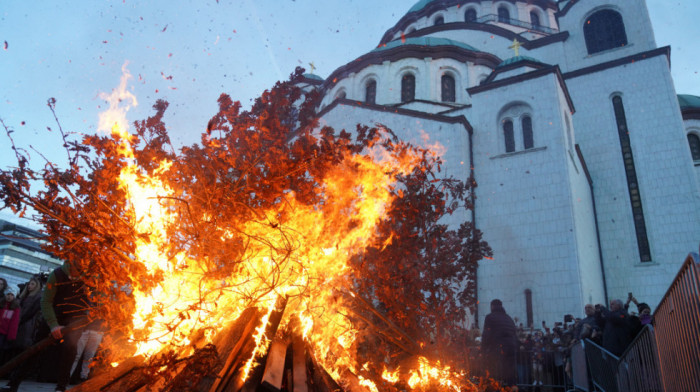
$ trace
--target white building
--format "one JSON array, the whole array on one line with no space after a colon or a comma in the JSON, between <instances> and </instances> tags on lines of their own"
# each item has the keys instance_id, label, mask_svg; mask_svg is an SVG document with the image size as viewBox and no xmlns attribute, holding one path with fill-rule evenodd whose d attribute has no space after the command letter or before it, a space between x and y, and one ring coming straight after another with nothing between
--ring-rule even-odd
<instances>
[{"instance_id":1,"label":"white building","mask_svg":"<svg viewBox=\"0 0 700 392\"><path fill-rule=\"evenodd\" d=\"M47 274L56 268L62 265L62 261L53 257L41 248L41 238L45 236L38 231L0 219L0 277L6 279L9 287L17 291L17 285L25 283L35 274Z\"/></svg>"},{"instance_id":2,"label":"white building","mask_svg":"<svg viewBox=\"0 0 700 392\"><path fill-rule=\"evenodd\" d=\"M494 251L494 260L481 261L478 276L481 323L492 298L500 298L511 315L535 323L555 321L568 313L582 315L584 304L633 295L655 307L688 253L697 250L700 234L700 97L677 96L670 73L670 47L657 48L645 0L421 0L386 32L377 48L337 69L324 80L310 74L307 81L324 92L320 115L324 122L338 129L354 129L355 124L384 124L406 139L420 144L426 134L444 147L445 173L466 180L472 169L478 184L475 212L455 219L473 219Z\"/></svg>"}]
</instances>

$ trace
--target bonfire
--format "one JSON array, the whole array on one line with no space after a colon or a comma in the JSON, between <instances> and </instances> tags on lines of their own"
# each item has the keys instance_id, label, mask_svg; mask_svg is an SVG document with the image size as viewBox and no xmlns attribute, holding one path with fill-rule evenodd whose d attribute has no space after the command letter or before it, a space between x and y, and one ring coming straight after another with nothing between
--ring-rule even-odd
<instances>
[{"instance_id":1,"label":"bonfire","mask_svg":"<svg viewBox=\"0 0 700 392\"><path fill-rule=\"evenodd\" d=\"M12 142L12 127L2 122L17 158L17 166L0 172L0 199L17 214L29 214L45 228L48 252L79 267L93 303L85 317L103 319L109 330L98 375L75 390L167 390L228 391L253 390L262 385L270 390L423 391L473 391L486 388L475 384L465 361L464 342L469 309L475 309L476 263L491 252L466 217L472 205L473 178L447 178L439 174L440 158L429 149L405 143L380 124L339 131L320 126L315 116L319 93L300 90L301 68L265 93L247 111L225 94L219 98L219 107L197 144L174 151L162 119L169 103L156 101L152 117L129 126L125 113L138 102L128 89L129 72L125 69L120 86L104 98L111 106L100 119L101 133L73 141L56 120L68 156L65 166L47 161L42 169L32 169L28 152ZM444 220L455 213L461 226L449 227ZM56 100L50 99L49 109L57 113Z\"/></svg>"}]
</instances>

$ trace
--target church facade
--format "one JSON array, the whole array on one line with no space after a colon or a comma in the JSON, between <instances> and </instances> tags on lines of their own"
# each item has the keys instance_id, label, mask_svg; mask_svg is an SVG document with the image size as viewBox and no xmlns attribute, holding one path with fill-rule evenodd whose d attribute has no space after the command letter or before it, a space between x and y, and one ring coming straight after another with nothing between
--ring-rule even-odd
<instances>
[{"instance_id":1,"label":"church facade","mask_svg":"<svg viewBox=\"0 0 700 392\"><path fill-rule=\"evenodd\" d=\"M474 221L494 251L493 260L482 260L478 271L479 323L489 311L488 304L494 297L502 300L507 311L525 324L557 321L565 314L582 315L585 303L603 303L612 298L625 299L629 293L654 307L661 299L688 252L697 251L700 230L700 97L677 96L670 72L670 47L657 48L645 0L616 1L608 0L421 0L386 32L375 49L335 70L326 80L307 74L308 83L324 92L320 110L321 121L338 129L354 129L356 123L385 125L407 141L434 146L443 158L443 173L464 180L473 174L477 182L475 210L451 217L456 222L467 219Z\"/></svg>"}]
</instances>

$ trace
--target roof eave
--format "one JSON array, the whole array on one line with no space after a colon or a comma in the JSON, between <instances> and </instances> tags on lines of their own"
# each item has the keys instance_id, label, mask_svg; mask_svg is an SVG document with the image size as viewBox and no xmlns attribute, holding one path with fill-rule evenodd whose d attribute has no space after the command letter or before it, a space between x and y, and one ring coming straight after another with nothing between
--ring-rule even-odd
<instances>
[{"instance_id":1,"label":"roof eave","mask_svg":"<svg viewBox=\"0 0 700 392\"><path fill-rule=\"evenodd\" d=\"M416 45L402 45L397 47L379 51L370 52L339 68L332 72L321 87L325 90L332 88L338 81L346 77L351 73L370 65L383 63L385 61L396 61L405 58L424 58L428 57L437 58L452 58L464 62L469 61L479 65L484 65L494 69L502 60L491 54L485 52L473 51L462 48L449 45L426 46Z\"/></svg>"}]
</instances>

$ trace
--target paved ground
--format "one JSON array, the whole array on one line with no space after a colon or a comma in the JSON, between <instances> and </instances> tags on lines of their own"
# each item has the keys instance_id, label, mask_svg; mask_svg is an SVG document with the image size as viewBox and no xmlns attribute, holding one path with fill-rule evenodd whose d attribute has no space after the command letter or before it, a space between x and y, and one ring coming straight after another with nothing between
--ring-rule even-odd
<instances>
[{"instance_id":1,"label":"paved ground","mask_svg":"<svg viewBox=\"0 0 700 392\"><path fill-rule=\"evenodd\" d=\"M20 386L18 392L54 392L55 383L40 383L32 381L24 381ZM0 380L0 387L7 385L7 380Z\"/></svg>"}]
</instances>

